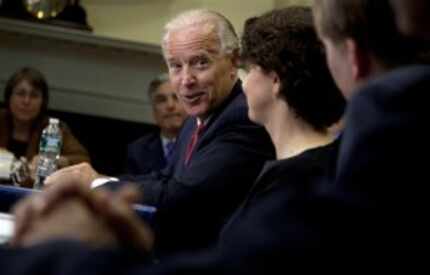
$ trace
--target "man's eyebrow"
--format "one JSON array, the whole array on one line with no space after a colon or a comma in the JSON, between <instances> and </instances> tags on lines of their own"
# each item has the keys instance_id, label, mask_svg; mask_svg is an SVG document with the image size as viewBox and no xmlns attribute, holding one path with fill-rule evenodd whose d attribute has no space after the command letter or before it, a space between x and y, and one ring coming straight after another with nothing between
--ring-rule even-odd
<instances>
[{"instance_id":1,"label":"man's eyebrow","mask_svg":"<svg viewBox=\"0 0 430 275\"><path fill-rule=\"evenodd\" d=\"M193 56L189 59L192 61L199 60L209 60L212 58L206 54L200 54L198 55Z\"/></svg>"},{"instance_id":2,"label":"man's eyebrow","mask_svg":"<svg viewBox=\"0 0 430 275\"><path fill-rule=\"evenodd\" d=\"M166 59L167 63L176 62L177 60L177 58L171 57Z\"/></svg>"}]
</instances>

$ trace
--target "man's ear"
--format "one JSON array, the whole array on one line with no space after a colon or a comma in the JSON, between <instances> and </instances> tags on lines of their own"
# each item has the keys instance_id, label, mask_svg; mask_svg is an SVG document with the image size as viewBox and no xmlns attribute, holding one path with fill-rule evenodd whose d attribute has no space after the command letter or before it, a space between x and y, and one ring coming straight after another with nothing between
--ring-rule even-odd
<instances>
[{"instance_id":1,"label":"man's ear","mask_svg":"<svg viewBox=\"0 0 430 275\"><path fill-rule=\"evenodd\" d=\"M240 58L239 49L235 49L231 54L231 61L234 69L231 71L231 75L232 79L234 79L236 78L238 74L238 70L240 66Z\"/></svg>"},{"instance_id":2,"label":"man's ear","mask_svg":"<svg viewBox=\"0 0 430 275\"><path fill-rule=\"evenodd\" d=\"M371 61L369 53L359 46L355 40L348 38L345 42L346 52L348 61L351 65L351 69L352 75L354 80L360 80L367 77L369 75L371 68Z\"/></svg>"}]
</instances>

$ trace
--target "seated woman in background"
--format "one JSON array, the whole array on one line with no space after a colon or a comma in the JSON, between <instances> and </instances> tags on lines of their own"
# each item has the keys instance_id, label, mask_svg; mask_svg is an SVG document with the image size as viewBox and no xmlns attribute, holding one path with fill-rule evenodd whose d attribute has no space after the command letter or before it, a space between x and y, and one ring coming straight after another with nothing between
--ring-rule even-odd
<instances>
[{"instance_id":1,"label":"seated woman in background","mask_svg":"<svg viewBox=\"0 0 430 275\"><path fill-rule=\"evenodd\" d=\"M16 158L24 157L34 166L37 160L40 137L43 130L48 124L47 108L49 96L47 83L42 73L33 68L22 68L13 74L6 84L4 95L5 110L0 112L0 148L4 148L14 154ZM70 130L65 123L61 123L60 127L62 131L63 139L63 144L61 156L58 162L59 167L63 167L85 161L89 162L89 156L87 151L72 134ZM27 186L32 184L25 184Z\"/></svg>"}]
</instances>

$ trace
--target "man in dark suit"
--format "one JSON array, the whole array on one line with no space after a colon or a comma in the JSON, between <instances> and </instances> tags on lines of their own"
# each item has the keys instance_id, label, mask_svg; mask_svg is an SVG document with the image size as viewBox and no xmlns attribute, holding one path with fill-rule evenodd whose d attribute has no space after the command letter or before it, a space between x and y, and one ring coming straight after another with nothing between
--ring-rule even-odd
<instances>
[{"instance_id":1,"label":"man in dark suit","mask_svg":"<svg viewBox=\"0 0 430 275\"><path fill-rule=\"evenodd\" d=\"M164 148L162 138L159 131L155 131L145 135L134 141L128 145L127 150L127 163L126 170L128 174L136 175L149 173L154 170L160 170L166 167L167 163L167 157L174 150L170 149L170 143L174 149L174 141L166 141Z\"/></svg>"},{"instance_id":2,"label":"man in dark suit","mask_svg":"<svg viewBox=\"0 0 430 275\"><path fill-rule=\"evenodd\" d=\"M150 133L129 144L127 152L127 173L135 175L140 175L165 168L167 164L171 159L175 145L176 138L186 117L186 114L182 105L179 101L170 82L167 74L161 74L150 82L148 92L148 96L151 102L153 111L153 116L156 124L159 128L159 131Z\"/></svg>"},{"instance_id":3,"label":"man in dark suit","mask_svg":"<svg viewBox=\"0 0 430 275\"><path fill-rule=\"evenodd\" d=\"M166 25L166 31L162 43L163 53L168 67L171 84L189 117L186 121L179 135L171 164L166 169L139 176L124 176L121 181L111 181L107 185L113 188L126 182L135 182L143 192L142 203L158 207L156 226L157 242L157 250L164 255L176 250L202 248L215 241L221 227L246 195L266 160L274 158L274 148L269 136L263 128L250 121L248 117L248 109L238 76L239 45L237 36L230 22L223 16L213 12L195 11L180 15ZM107 179L97 174L87 163L61 170L47 179L46 184L62 184L70 182L98 185Z\"/></svg>"},{"instance_id":4,"label":"man in dark suit","mask_svg":"<svg viewBox=\"0 0 430 275\"><path fill-rule=\"evenodd\" d=\"M421 229L425 228L422 219L416 217L424 214L424 187L420 185L422 178L426 178L426 163L419 161L421 155L427 156L428 152L425 145L430 137L422 128L427 122L427 92L430 88L430 67L426 65L409 65L415 62L420 62L419 55L424 42L416 39L410 40L402 36L390 21L380 19L391 17L393 12L384 1L361 0L347 1L316 0L314 7L319 34L326 48L328 63L336 82L346 97L350 99L346 114L345 128L342 135L337 165L336 188L339 196L350 198L357 210L355 221L362 231L359 237L363 247L373 247L366 255L377 257L382 254L404 258L415 240L424 238ZM420 2L407 0L399 2L407 6ZM367 13L368 17L363 17L363 12Z\"/></svg>"}]
</instances>

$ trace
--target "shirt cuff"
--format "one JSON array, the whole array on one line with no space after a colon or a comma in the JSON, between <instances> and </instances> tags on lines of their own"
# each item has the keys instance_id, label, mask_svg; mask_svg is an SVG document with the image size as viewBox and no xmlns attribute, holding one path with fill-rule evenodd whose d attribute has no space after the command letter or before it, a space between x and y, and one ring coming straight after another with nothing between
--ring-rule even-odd
<instances>
[{"instance_id":1,"label":"shirt cuff","mask_svg":"<svg viewBox=\"0 0 430 275\"><path fill-rule=\"evenodd\" d=\"M91 185L91 189L93 189L105 184L105 183L113 181L119 181L119 179L114 177L100 177L102 178L98 178L92 181Z\"/></svg>"}]
</instances>

